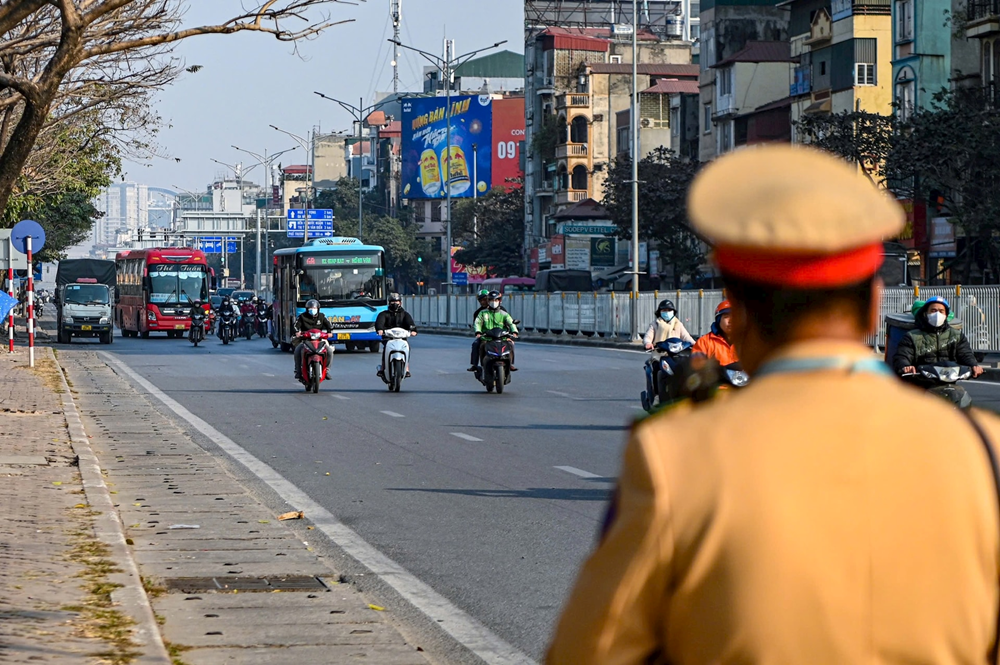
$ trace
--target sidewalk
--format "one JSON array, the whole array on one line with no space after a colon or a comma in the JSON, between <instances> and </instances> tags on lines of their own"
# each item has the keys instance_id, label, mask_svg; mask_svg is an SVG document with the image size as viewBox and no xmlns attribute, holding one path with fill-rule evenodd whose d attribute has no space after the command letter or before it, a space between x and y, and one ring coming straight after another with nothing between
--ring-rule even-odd
<instances>
[{"instance_id":1,"label":"sidewalk","mask_svg":"<svg viewBox=\"0 0 1000 665\"><path fill-rule=\"evenodd\" d=\"M126 663L139 652L131 633L132 619L114 605L111 595L115 588L110 576L116 574L117 566L107 558L108 550L95 534L95 516L86 499L76 457L70 441L60 399L61 383L57 368L47 349L37 349L36 370L29 369L25 349L0 358L0 407L3 423L0 439L0 504L4 519L0 528L0 661L7 663Z\"/></svg>"},{"instance_id":2,"label":"sidewalk","mask_svg":"<svg viewBox=\"0 0 1000 665\"><path fill-rule=\"evenodd\" d=\"M0 504L7 518L0 530L0 663L151 664L161 665L377 663L387 665L427 665L421 648L407 643L390 612L370 602L307 545L308 518L285 523L249 493L217 458L203 449L106 364L95 350L60 346L57 360L48 347L36 348L36 371L27 368L26 350L0 358L0 406L4 416L0 453Z\"/></svg>"}]
</instances>

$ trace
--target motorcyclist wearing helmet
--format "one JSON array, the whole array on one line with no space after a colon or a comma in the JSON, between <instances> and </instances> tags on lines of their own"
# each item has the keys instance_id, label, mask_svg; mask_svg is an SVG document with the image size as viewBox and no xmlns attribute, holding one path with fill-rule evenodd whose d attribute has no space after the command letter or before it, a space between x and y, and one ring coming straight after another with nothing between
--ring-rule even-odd
<instances>
[{"instance_id":1,"label":"motorcyclist wearing helmet","mask_svg":"<svg viewBox=\"0 0 1000 665\"><path fill-rule=\"evenodd\" d=\"M480 357L481 338L478 336L473 340L470 359L470 366L467 371L474 372L477 370ZM478 292L477 297L480 307L474 312L473 321L473 326L480 313L488 310L490 290L484 288ZM499 309L504 312L508 311L502 306L502 301Z\"/></svg>"},{"instance_id":2,"label":"motorcyclist wearing helmet","mask_svg":"<svg viewBox=\"0 0 1000 665\"><path fill-rule=\"evenodd\" d=\"M318 330L326 332L334 332L334 327L324 314L319 310L319 302L313 298L307 301L305 311L296 318L294 329L296 334L293 338L295 366L294 373L296 380L302 381L301 368L304 349L301 336L304 332L311 330ZM328 368L332 353L327 353L325 357L325 363Z\"/></svg>"},{"instance_id":3,"label":"motorcyclist wearing helmet","mask_svg":"<svg viewBox=\"0 0 1000 665\"><path fill-rule=\"evenodd\" d=\"M191 304L188 315L192 319L192 324L189 330L189 340L193 339L194 321L194 317L199 315L207 318L208 316L207 310L209 309L198 297L189 302Z\"/></svg>"},{"instance_id":4,"label":"motorcyclist wearing helmet","mask_svg":"<svg viewBox=\"0 0 1000 665\"><path fill-rule=\"evenodd\" d=\"M649 325L643 337L643 342L646 349L651 351L657 343L670 339L678 338L693 345L695 341L678 317L674 304L669 300L663 300L658 304L655 314L655 318Z\"/></svg>"},{"instance_id":5,"label":"motorcyclist wearing helmet","mask_svg":"<svg viewBox=\"0 0 1000 665\"><path fill-rule=\"evenodd\" d=\"M388 298L388 309L378 314L375 324L376 333L381 337L385 331L394 328L400 328L410 331L413 336L417 334L414 320L410 314L403 309L400 293L391 293ZM383 341L382 350L382 364L378 367L377 375L383 378L386 361L386 346ZM406 378L410 377L409 367L406 367Z\"/></svg>"},{"instance_id":6,"label":"motorcyclist wearing helmet","mask_svg":"<svg viewBox=\"0 0 1000 665\"><path fill-rule=\"evenodd\" d=\"M514 337L518 335L518 330L511 316L501 306L501 294L495 290L488 293L488 306L486 310L480 312L476 317L474 327L476 337L480 338L484 332L497 328L501 328L510 333ZM510 371L517 371L514 362L514 346L512 342L511 347L511 362ZM482 354L483 345L480 345L480 354Z\"/></svg>"},{"instance_id":7,"label":"motorcyclist wearing helmet","mask_svg":"<svg viewBox=\"0 0 1000 665\"><path fill-rule=\"evenodd\" d=\"M705 356L717 360L723 367L739 362L736 351L732 344L730 336L732 331L731 310L729 300L724 300L716 307L716 317L709 333L699 338L692 349L692 354Z\"/></svg>"},{"instance_id":8,"label":"motorcyclist wearing helmet","mask_svg":"<svg viewBox=\"0 0 1000 665\"><path fill-rule=\"evenodd\" d=\"M217 330L217 334L220 338L222 335L222 316L224 312L230 312L233 316L235 330L238 331L239 329L240 309L235 301L228 296L224 296L219 306L219 320Z\"/></svg>"},{"instance_id":9,"label":"motorcyclist wearing helmet","mask_svg":"<svg viewBox=\"0 0 1000 665\"><path fill-rule=\"evenodd\" d=\"M948 322L951 307L945 297L935 296L928 299L914 315L917 327L902 337L893 358L893 368L899 375L916 373L918 365L933 365L942 361L948 361L972 367L974 377L979 377L983 371L964 333L951 327Z\"/></svg>"}]
</instances>

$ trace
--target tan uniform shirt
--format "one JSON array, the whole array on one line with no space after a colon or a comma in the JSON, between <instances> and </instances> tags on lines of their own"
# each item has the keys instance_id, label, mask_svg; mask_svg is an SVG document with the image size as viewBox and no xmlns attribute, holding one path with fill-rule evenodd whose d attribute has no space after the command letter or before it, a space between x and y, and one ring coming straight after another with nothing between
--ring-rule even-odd
<instances>
[{"instance_id":1,"label":"tan uniform shirt","mask_svg":"<svg viewBox=\"0 0 1000 665\"><path fill-rule=\"evenodd\" d=\"M683 406L645 420L635 427L624 455L616 520L582 570L557 629L546 662L561 665L667 663L871 664L876 663L984 663L994 638L1000 564L997 497L986 451L965 417L941 400L876 373L823 370L763 375L745 389L700 407ZM790 347L779 356L872 358L871 351L858 345L814 342ZM976 414L996 447L1000 447L1000 421L991 415Z\"/></svg>"}]
</instances>

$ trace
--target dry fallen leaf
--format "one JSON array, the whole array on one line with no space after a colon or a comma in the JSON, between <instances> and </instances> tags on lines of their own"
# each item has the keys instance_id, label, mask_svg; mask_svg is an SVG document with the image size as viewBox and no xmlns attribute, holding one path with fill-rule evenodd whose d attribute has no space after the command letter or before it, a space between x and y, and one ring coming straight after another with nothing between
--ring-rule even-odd
<instances>
[{"instance_id":1,"label":"dry fallen leaf","mask_svg":"<svg viewBox=\"0 0 1000 665\"><path fill-rule=\"evenodd\" d=\"M386 609L383 607L372 604L369 604L369 608L376 611L383 611Z\"/></svg>"},{"instance_id":2,"label":"dry fallen leaf","mask_svg":"<svg viewBox=\"0 0 1000 665\"><path fill-rule=\"evenodd\" d=\"M304 519L304 512L300 511L292 511L279 515L278 518L279 521L298 519Z\"/></svg>"}]
</instances>

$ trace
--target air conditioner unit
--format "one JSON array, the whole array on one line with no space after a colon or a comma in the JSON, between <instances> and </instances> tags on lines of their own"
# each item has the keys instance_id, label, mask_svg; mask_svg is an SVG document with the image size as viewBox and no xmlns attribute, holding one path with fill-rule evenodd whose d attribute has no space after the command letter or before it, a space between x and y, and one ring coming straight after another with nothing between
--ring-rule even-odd
<instances>
[{"instance_id":1,"label":"air conditioner unit","mask_svg":"<svg viewBox=\"0 0 1000 665\"><path fill-rule=\"evenodd\" d=\"M651 119L649 118L641 118L640 121L639 125L643 128L647 128L651 127L652 123Z\"/></svg>"}]
</instances>

